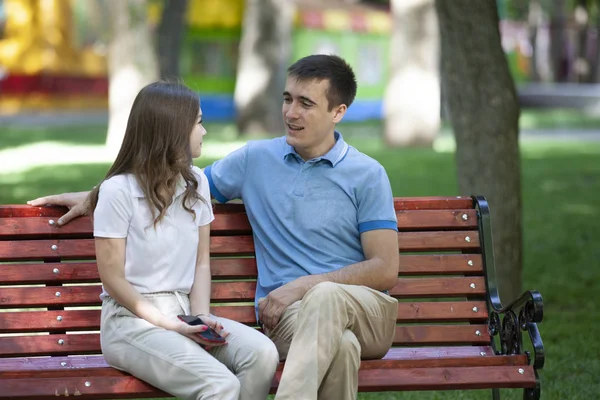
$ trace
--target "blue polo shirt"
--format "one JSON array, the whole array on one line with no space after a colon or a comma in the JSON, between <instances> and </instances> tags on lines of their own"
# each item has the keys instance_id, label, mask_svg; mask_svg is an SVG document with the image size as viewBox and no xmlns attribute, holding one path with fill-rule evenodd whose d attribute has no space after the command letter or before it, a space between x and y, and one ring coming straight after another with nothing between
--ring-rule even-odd
<instances>
[{"instance_id":1,"label":"blue polo shirt","mask_svg":"<svg viewBox=\"0 0 600 400\"><path fill-rule=\"evenodd\" d=\"M325 155L305 162L286 141L285 137L250 142L205 169L212 195L221 203L240 197L245 204L248 217L253 229L258 275L256 299L264 297L270 292L286 283L305 275L326 273L365 260L360 238L362 232L378 229L398 229L390 184L385 170L378 162L345 143L341 135L336 131L336 145Z\"/></svg>"}]
</instances>

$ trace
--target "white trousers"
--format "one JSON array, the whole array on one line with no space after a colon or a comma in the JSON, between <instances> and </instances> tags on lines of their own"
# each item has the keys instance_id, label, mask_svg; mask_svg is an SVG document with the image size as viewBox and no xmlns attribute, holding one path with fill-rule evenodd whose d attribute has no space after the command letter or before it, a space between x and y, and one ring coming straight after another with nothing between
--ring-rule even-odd
<instances>
[{"instance_id":1,"label":"white trousers","mask_svg":"<svg viewBox=\"0 0 600 400\"><path fill-rule=\"evenodd\" d=\"M216 318L230 334L227 339L228 344L206 351L194 341L176 332L160 328L136 316L109 296L103 300L101 324L101 345L104 356L108 364L126 372L180 399L259 400L266 399L279 358L275 345L270 339L258 331L235 321L222 318ZM158 293L144 296L151 302L165 315L175 317L180 314L189 314L189 300L187 295L178 293Z\"/></svg>"}]
</instances>

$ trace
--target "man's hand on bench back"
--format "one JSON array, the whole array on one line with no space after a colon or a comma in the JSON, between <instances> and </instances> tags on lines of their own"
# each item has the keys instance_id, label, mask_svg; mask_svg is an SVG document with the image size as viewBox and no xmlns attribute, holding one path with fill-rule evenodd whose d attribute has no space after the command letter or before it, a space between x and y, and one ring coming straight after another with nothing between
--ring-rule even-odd
<instances>
[{"instance_id":1,"label":"man's hand on bench back","mask_svg":"<svg viewBox=\"0 0 600 400\"><path fill-rule=\"evenodd\" d=\"M35 206L64 206L69 208L69 211L64 215L58 219L58 224L63 225L80 216L87 215L89 211L89 204L87 200L89 192L73 192L71 193L66 193L41 197L27 202L28 205Z\"/></svg>"}]
</instances>

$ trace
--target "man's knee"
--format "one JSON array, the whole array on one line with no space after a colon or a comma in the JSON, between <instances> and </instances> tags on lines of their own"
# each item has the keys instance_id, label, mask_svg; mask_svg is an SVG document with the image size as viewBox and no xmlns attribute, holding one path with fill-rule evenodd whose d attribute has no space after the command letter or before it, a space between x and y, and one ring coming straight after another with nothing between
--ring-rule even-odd
<instances>
[{"instance_id":1,"label":"man's knee","mask_svg":"<svg viewBox=\"0 0 600 400\"><path fill-rule=\"evenodd\" d=\"M343 289L337 284L332 282L321 282L309 290L306 294L302 300L302 306L313 303L318 305L339 299L343 293Z\"/></svg>"}]
</instances>

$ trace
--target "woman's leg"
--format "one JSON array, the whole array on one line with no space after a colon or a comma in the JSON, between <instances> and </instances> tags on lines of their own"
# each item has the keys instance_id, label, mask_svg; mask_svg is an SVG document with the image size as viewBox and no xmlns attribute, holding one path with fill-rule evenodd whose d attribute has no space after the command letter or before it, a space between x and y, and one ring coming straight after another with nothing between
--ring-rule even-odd
<instances>
[{"instance_id":1,"label":"woman's leg","mask_svg":"<svg viewBox=\"0 0 600 400\"><path fill-rule=\"evenodd\" d=\"M198 400L219 399L238 400L240 395L240 382L228 368L203 349L195 342L179 333L159 328L136 316L112 299L106 298L103 303L101 333L102 349L106 360L110 365L125 371L150 384L181 399ZM176 315L183 312L175 296L163 295L149 298L165 315Z\"/></svg>"},{"instance_id":2,"label":"woman's leg","mask_svg":"<svg viewBox=\"0 0 600 400\"><path fill-rule=\"evenodd\" d=\"M221 318L216 318L230 334L227 338L228 345L213 348L209 352L231 370L239 380L241 387L240 400L265 400L270 390L275 371L279 362L278 352L273 342L266 336L257 330L232 320Z\"/></svg>"}]
</instances>

